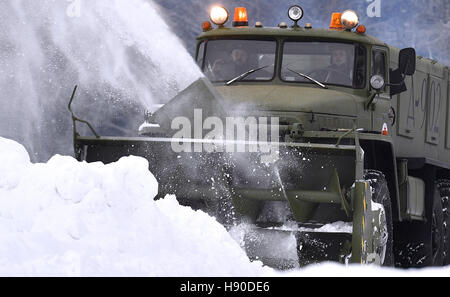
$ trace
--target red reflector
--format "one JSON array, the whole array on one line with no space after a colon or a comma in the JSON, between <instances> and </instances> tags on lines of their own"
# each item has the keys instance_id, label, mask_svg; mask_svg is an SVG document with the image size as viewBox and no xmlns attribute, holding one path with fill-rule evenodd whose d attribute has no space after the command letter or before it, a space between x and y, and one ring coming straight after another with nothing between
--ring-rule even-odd
<instances>
[{"instance_id":1,"label":"red reflector","mask_svg":"<svg viewBox=\"0 0 450 297\"><path fill-rule=\"evenodd\" d=\"M211 29L212 27L211 23L209 21L205 21L204 23L203 21L202 27L203 31L207 31Z\"/></svg>"},{"instance_id":2,"label":"red reflector","mask_svg":"<svg viewBox=\"0 0 450 297\"><path fill-rule=\"evenodd\" d=\"M383 125L382 131L382 135L388 136L389 133L388 132L387 124L385 122Z\"/></svg>"},{"instance_id":3,"label":"red reflector","mask_svg":"<svg viewBox=\"0 0 450 297\"><path fill-rule=\"evenodd\" d=\"M366 31L366 27L363 25L361 25L357 27L356 32L360 34L364 34Z\"/></svg>"}]
</instances>

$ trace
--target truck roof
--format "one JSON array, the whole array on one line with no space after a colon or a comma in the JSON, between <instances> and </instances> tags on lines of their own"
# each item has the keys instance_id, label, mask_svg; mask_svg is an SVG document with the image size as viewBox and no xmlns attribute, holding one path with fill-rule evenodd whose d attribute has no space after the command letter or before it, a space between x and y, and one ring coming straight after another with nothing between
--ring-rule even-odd
<instances>
[{"instance_id":1,"label":"truck roof","mask_svg":"<svg viewBox=\"0 0 450 297\"><path fill-rule=\"evenodd\" d=\"M224 27L214 29L204 32L197 37L198 40L226 37L249 37L254 38L263 37L284 38L288 37L299 38L315 38L356 42L374 45L387 46L387 44L372 36L365 34L361 34L339 30L335 30L319 28L313 28L309 29L305 28L295 28L265 27L261 28L253 27Z\"/></svg>"}]
</instances>

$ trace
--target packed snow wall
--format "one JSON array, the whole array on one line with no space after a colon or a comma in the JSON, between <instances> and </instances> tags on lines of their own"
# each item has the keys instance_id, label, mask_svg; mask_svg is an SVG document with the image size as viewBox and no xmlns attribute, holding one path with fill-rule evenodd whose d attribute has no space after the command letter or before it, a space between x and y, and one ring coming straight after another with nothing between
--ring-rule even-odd
<instances>
[{"instance_id":1,"label":"packed snow wall","mask_svg":"<svg viewBox=\"0 0 450 297\"><path fill-rule=\"evenodd\" d=\"M158 201L153 200L158 190L158 184L148 169L148 161L142 158L130 156L111 164L77 162L73 157L56 155L46 163L31 163L25 148L15 141L0 137L0 245L0 276L237 276L258 276L272 271L258 262L250 263L245 253L220 224L215 219L200 211L196 212L187 207L180 206L174 196Z\"/></svg>"},{"instance_id":2,"label":"packed snow wall","mask_svg":"<svg viewBox=\"0 0 450 297\"><path fill-rule=\"evenodd\" d=\"M169 196L162 200L154 201L158 186L154 177L148 170L147 160L139 157L125 157L112 164L77 162L73 157L57 155L45 163L32 163L26 149L17 142L0 137L0 229L0 276L140 276L193 277L204 276L217 277L332 276L444 276L450 273L449 266L423 269L398 269L356 265L345 266L337 263L323 263L286 271L279 271L263 266L260 261L250 262L241 246L243 237L250 226L245 224L236 226L230 233L212 217L202 212L179 205L174 196ZM273 247L279 250L285 247L278 242ZM286 231L291 226L283 226Z\"/></svg>"}]
</instances>

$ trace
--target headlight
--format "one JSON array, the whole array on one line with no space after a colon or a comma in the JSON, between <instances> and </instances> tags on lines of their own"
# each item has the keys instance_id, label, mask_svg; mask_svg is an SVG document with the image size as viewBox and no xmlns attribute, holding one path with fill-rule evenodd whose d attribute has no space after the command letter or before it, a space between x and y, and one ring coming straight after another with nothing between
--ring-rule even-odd
<instances>
[{"instance_id":1,"label":"headlight","mask_svg":"<svg viewBox=\"0 0 450 297\"><path fill-rule=\"evenodd\" d=\"M377 91L382 89L385 85L385 83L384 78L380 75L373 75L370 80L370 84L373 89L377 90Z\"/></svg>"},{"instance_id":2,"label":"headlight","mask_svg":"<svg viewBox=\"0 0 450 297\"><path fill-rule=\"evenodd\" d=\"M352 10L347 10L343 12L341 18L341 23L345 28L346 29L350 30L354 28L358 25L359 21L358 15Z\"/></svg>"},{"instance_id":3,"label":"headlight","mask_svg":"<svg viewBox=\"0 0 450 297\"><path fill-rule=\"evenodd\" d=\"M228 12L224 7L220 6L215 6L211 9L210 14L210 18L213 23L217 25L221 26L227 22L229 17L229 13Z\"/></svg>"},{"instance_id":4,"label":"headlight","mask_svg":"<svg viewBox=\"0 0 450 297\"><path fill-rule=\"evenodd\" d=\"M299 21L303 16L303 10L300 6L296 5L292 6L291 6L288 11L288 15L291 20L297 22L295 21Z\"/></svg>"}]
</instances>

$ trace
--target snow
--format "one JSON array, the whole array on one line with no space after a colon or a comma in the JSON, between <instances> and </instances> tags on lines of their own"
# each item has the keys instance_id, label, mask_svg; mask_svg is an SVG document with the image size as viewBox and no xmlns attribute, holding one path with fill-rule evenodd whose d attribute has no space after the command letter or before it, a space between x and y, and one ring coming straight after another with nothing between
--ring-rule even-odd
<instances>
[{"instance_id":1,"label":"snow","mask_svg":"<svg viewBox=\"0 0 450 297\"><path fill-rule=\"evenodd\" d=\"M79 85L72 107L75 113L84 120L88 120L100 135L135 136L146 110L153 112L203 75L193 58L186 50L184 44L172 31L160 14L158 6L150 0L35 0L31 1L0 1L0 85L2 91L0 97L0 135L18 141L27 148L33 161L45 162L56 153L68 155L72 152L71 142L66 140L72 136L72 123L67 112L67 105L74 86ZM78 130L83 136L90 132L86 125L78 125Z\"/></svg>"},{"instance_id":2,"label":"snow","mask_svg":"<svg viewBox=\"0 0 450 297\"><path fill-rule=\"evenodd\" d=\"M156 180L148 170L148 163L144 158L126 157L113 164L92 163L78 162L71 157L56 155L44 164L32 164L26 151L20 144L0 137L0 171L8 173L0 175L0 275L69 276L197 276L258 275L265 271L259 263L250 263L244 252L221 225L208 215L180 206L174 196L154 202L158 187Z\"/></svg>"},{"instance_id":3,"label":"snow","mask_svg":"<svg viewBox=\"0 0 450 297\"><path fill-rule=\"evenodd\" d=\"M155 178L148 170L148 164L145 159L137 157L125 157L112 164L78 162L73 157L56 155L46 163L31 163L29 155L22 145L14 141L0 137L0 228L0 276L221 276L245 276L249 277L274 276L440 276L450 274L449 268L434 268L418 270L387 269L371 266L346 266L330 263L312 265L305 268L282 272L263 266L260 261L250 262L239 244L215 219L200 211L195 211L187 207L180 206L174 196L154 201L158 186Z\"/></svg>"},{"instance_id":4,"label":"snow","mask_svg":"<svg viewBox=\"0 0 450 297\"><path fill-rule=\"evenodd\" d=\"M353 231L353 226L352 222L349 222L338 221L327 224L326 224L318 228L299 227L297 223L293 222L289 222L279 227L273 227L272 229L285 231L289 231L312 232L316 232L339 233L352 233Z\"/></svg>"},{"instance_id":5,"label":"snow","mask_svg":"<svg viewBox=\"0 0 450 297\"><path fill-rule=\"evenodd\" d=\"M158 124L149 123L145 121L145 122L141 124L141 125L138 129L139 133L144 133L148 131L151 131L151 129L158 128L161 126Z\"/></svg>"}]
</instances>

